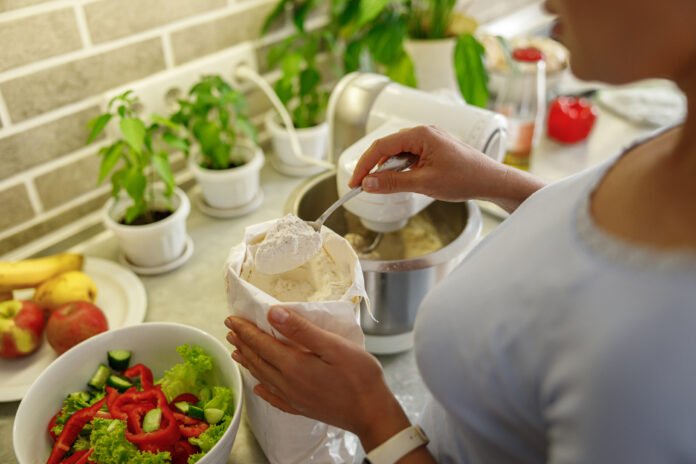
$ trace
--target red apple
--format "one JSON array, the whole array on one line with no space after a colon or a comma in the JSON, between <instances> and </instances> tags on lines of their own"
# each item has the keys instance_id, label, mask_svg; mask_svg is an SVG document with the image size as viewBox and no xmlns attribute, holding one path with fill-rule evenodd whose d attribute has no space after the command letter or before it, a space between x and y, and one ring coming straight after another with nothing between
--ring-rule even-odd
<instances>
[{"instance_id":1,"label":"red apple","mask_svg":"<svg viewBox=\"0 0 696 464\"><path fill-rule=\"evenodd\" d=\"M105 316L99 307L85 301L75 301L63 305L54 310L51 314L49 318L46 330L46 336L49 344L59 355L81 342L99 333L105 332L108 328L108 323Z\"/></svg>"},{"instance_id":2,"label":"red apple","mask_svg":"<svg viewBox=\"0 0 696 464\"><path fill-rule=\"evenodd\" d=\"M31 354L40 346L45 323L44 310L39 305L30 301L9 300L0 302L0 357L9 359L21 357Z\"/></svg>"}]
</instances>

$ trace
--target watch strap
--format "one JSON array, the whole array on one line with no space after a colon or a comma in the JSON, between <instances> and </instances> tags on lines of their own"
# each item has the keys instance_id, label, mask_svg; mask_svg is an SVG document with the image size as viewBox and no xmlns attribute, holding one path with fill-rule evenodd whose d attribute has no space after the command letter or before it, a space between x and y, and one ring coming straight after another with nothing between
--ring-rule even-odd
<instances>
[{"instance_id":1,"label":"watch strap","mask_svg":"<svg viewBox=\"0 0 696 464\"><path fill-rule=\"evenodd\" d=\"M364 462L368 464L393 464L406 455L417 448L422 446L428 444L429 440L422 428L418 425L412 425L393 436L379 446L368 453Z\"/></svg>"}]
</instances>

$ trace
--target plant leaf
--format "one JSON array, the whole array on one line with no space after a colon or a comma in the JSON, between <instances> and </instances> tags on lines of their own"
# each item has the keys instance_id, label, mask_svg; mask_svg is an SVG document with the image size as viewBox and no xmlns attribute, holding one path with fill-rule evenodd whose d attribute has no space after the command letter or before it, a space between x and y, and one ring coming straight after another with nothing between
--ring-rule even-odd
<instances>
[{"instance_id":1,"label":"plant leaf","mask_svg":"<svg viewBox=\"0 0 696 464\"><path fill-rule=\"evenodd\" d=\"M140 216L145 212L146 208L145 202L141 200L141 201L136 202L131 206L127 209L126 214L124 219L127 224L131 224L134 220Z\"/></svg>"},{"instance_id":2,"label":"plant leaf","mask_svg":"<svg viewBox=\"0 0 696 464\"><path fill-rule=\"evenodd\" d=\"M166 196L171 195L174 188L175 182L171 167L168 156L165 152L159 152L152 157L152 165L154 170L162 180L166 187Z\"/></svg>"},{"instance_id":3,"label":"plant leaf","mask_svg":"<svg viewBox=\"0 0 696 464\"><path fill-rule=\"evenodd\" d=\"M286 6L289 0L279 0L274 8L265 19L261 29L261 34L263 35L267 33L272 25L278 20L285 11Z\"/></svg>"},{"instance_id":4,"label":"plant leaf","mask_svg":"<svg viewBox=\"0 0 696 464\"><path fill-rule=\"evenodd\" d=\"M402 56L405 53L403 47L403 42L406 36L406 25L403 19L392 15L389 19L376 25L371 29L366 38L369 50L375 60L379 63L387 65L397 64L403 59Z\"/></svg>"},{"instance_id":5,"label":"plant leaf","mask_svg":"<svg viewBox=\"0 0 696 464\"><path fill-rule=\"evenodd\" d=\"M152 114L150 118L152 122L175 131L179 130L179 126L173 121L169 118L164 117L156 114Z\"/></svg>"},{"instance_id":6,"label":"plant leaf","mask_svg":"<svg viewBox=\"0 0 696 464\"><path fill-rule=\"evenodd\" d=\"M274 89L279 98L283 104L287 105L293 97L293 88L292 81L286 78L282 78L274 83Z\"/></svg>"},{"instance_id":7,"label":"plant leaf","mask_svg":"<svg viewBox=\"0 0 696 464\"><path fill-rule=\"evenodd\" d=\"M123 179L122 178L123 187L126 191L131 199L136 203L143 201L147 180L141 170L136 167L131 167L126 173Z\"/></svg>"},{"instance_id":8,"label":"plant leaf","mask_svg":"<svg viewBox=\"0 0 696 464\"><path fill-rule=\"evenodd\" d=\"M300 77L300 94L301 96L309 94L315 90L321 81L321 76L318 70L314 68L307 68L301 72Z\"/></svg>"},{"instance_id":9,"label":"plant leaf","mask_svg":"<svg viewBox=\"0 0 696 464\"><path fill-rule=\"evenodd\" d=\"M141 153L145 144L146 128L142 120L135 118L125 118L120 121L120 129L126 142L137 153Z\"/></svg>"},{"instance_id":10,"label":"plant leaf","mask_svg":"<svg viewBox=\"0 0 696 464\"><path fill-rule=\"evenodd\" d=\"M211 154L214 149L214 147L220 143L220 129L214 124L204 120L199 120L194 124L193 131L195 137L200 143L203 154L207 155Z\"/></svg>"},{"instance_id":11,"label":"plant leaf","mask_svg":"<svg viewBox=\"0 0 696 464\"><path fill-rule=\"evenodd\" d=\"M472 34L467 34L458 38L454 52L454 58L455 72L460 91L465 101L469 104L484 108L487 106L489 98L488 81L488 74L483 61L485 52L484 48Z\"/></svg>"},{"instance_id":12,"label":"plant leaf","mask_svg":"<svg viewBox=\"0 0 696 464\"><path fill-rule=\"evenodd\" d=\"M362 27L376 18L389 4L391 0L361 0L359 5L358 22L358 27Z\"/></svg>"},{"instance_id":13,"label":"plant leaf","mask_svg":"<svg viewBox=\"0 0 696 464\"><path fill-rule=\"evenodd\" d=\"M388 77L396 82L413 87L417 87L417 81L415 75L415 69L412 61L409 55L404 52L398 61L387 66L386 73Z\"/></svg>"},{"instance_id":14,"label":"plant leaf","mask_svg":"<svg viewBox=\"0 0 696 464\"><path fill-rule=\"evenodd\" d=\"M347 44L344 54L344 67L346 72L352 72L358 70L360 67L360 56L362 52L363 48L363 41L357 40Z\"/></svg>"},{"instance_id":15,"label":"plant leaf","mask_svg":"<svg viewBox=\"0 0 696 464\"><path fill-rule=\"evenodd\" d=\"M101 184L109 175L120 159L122 152L122 142L116 142L110 146L104 151L102 160L100 166L100 170L98 179L98 183Z\"/></svg>"},{"instance_id":16,"label":"plant leaf","mask_svg":"<svg viewBox=\"0 0 696 464\"><path fill-rule=\"evenodd\" d=\"M127 171L125 167L115 172L111 177L112 191L112 196L117 199L121 190L123 189L123 184Z\"/></svg>"},{"instance_id":17,"label":"plant leaf","mask_svg":"<svg viewBox=\"0 0 696 464\"><path fill-rule=\"evenodd\" d=\"M163 140L171 147L175 149L183 152L187 154L190 147L189 142L185 139L179 137L169 132L165 132L162 136Z\"/></svg>"},{"instance_id":18,"label":"plant leaf","mask_svg":"<svg viewBox=\"0 0 696 464\"><path fill-rule=\"evenodd\" d=\"M112 118L112 114L108 113L105 113L89 121L88 126L90 129L90 133L87 140L88 144L93 142L103 131L106 126Z\"/></svg>"},{"instance_id":19,"label":"plant leaf","mask_svg":"<svg viewBox=\"0 0 696 464\"><path fill-rule=\"evenodd\" d=\"M291 78L297 76L300 72L303 60L303 55L297 52L293 52L285 55L282 61L282 65L281 66L284 77Z\"/></svg>"}]
</instances>

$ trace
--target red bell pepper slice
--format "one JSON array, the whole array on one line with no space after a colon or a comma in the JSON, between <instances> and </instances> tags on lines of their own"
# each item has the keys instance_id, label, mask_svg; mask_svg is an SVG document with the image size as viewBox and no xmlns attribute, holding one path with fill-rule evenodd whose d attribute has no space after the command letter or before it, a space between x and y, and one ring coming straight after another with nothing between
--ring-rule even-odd
<instances>
[{"instance_id":1,"label":"red bell pepper slice","mask_svg":"<svg viewBox=\"0 0 696 464\"><path fill-rule=\"evenodd\" d=\"M142 391L138 391L133 388L128 390L116 398L112 403L110 409L111 414L115 417L122 420L128 420L127 412L129 404L145 402L155 405L167 404L166 399L159 388L152 388Z\"/></svg>"},{"instance_id":2,"label":"red bell pepper slice","mask_svg":"<svg viewBox=\"0 0 696 464\"><path fill-rule=\"evenodd\" d=\"M175 443L172 453L172 464L187 464L188 460L190 456L199 452L199 449L191 444L185 439L183 439Z\"/></svg>"},{"instance_id":3,"label":"red bell pepper slice","mask_svg":"<svg viewBox=\"0 0 696 464\"><path fill-rule=\"evenodd\" d=\"M143 433L142 424L143 418L147 413L149 411L155 408L155 405L148 403L137 403L132 407L127 410L128 420L128 426L129 430L133 433Z\"/></svg>"},{"instance_id":4,"label":"red bell pepper slice","mask_svg":"<svg viewBox=\"0 0 696 464\"><path fill-rule=\"evenodd\" d=\"M152 387L142 391L128 391L121 395L113 402L111 413L116 417L127 421L129 426L125 433L126 438L141 449L164 451L169 449L181 436L175 418L168 406L166 398L159 387ZM152 432L143 432L139 417L136 412L139 403L147 403L162 410L161 428ZM131 408L132 414L127 411Z\"/></svg>"},{"instance_id":5,"label":"red bell pepper slice","mask_svg":"<svg viewBox=\"0 0 696 464\"><path fill-rule=\"evenodd\" d=\"M74 452L71 456L63 460L60 464L83 464L87 463L90 456L94 450L90 449L88 450L82 450Z\"/></svg>"},{"instance_id":6,"label":"red bell pepper slice","mask_svg":"<svg viewBox=\"0 0 696 464\"><path fill-rule=\"evenodd\" d=\"M198 403L199 400L194 394L190 393L183 393L174 398L170 403L171 408L174 404L178 402L185 402L194 404Z\"/></svg>"},{"instance_id":7,"label":"red bell pepper slice","mask_svg":"<svg viewBox=\"0 0 696 464\"><path fill-rule=\"evenodd\" d=\"M57 417L60 415L61 411L60 409L51 419L49 422L48 427L48 432L51 437L55 443L58 436L53 430L53 429L56 424Z\"/></svg>"},{"instance_id":8,"label":"red bell pepper slice","mask_svg":"<svg viewBox=\"0 0 696 464\"><path fill-rule=\"evenodd\" d=\"M78 435L85 425L91 421L107 399L103 397L101 400L89 407L81 409L72 414L66 423L62 432L59 436L48 459L47 464L58 464L64 455L68 452L75 441Z\"/></svg>"},{"instance_id":9,"label":"red bell pepper slice","mask_svg":"<svg viewBox=\"0 0 696 464\"><path fill-rule=\"evenodd\" d=\"M140 378L141 389L146 390L153 387L153 376L152 372L149 368L144 365L139 363L128 368L124 373L125 376L131 378L136 377Z\"/></svg>"},{"instance_id":10,"label":"red bell pepper slice","mask_svg":"<svg viewBox=\"0 0 696 464\"><path fill-rule=\"evenodd\" d=\"M169 450L180 438L180 432L175 419L165 403L165 407L161 408L162 413L162 417L160 429L152 432L133 433L126 431L125 435L128 440L142 450L150 450L165 451Z\"/></svg>"},{"instance_id":11,"label":"red bell pepper slice","mask_svg":"<svg viewBox=\"0 0 696 464\"><path fill-rule=\"evenodd\" d=\"M187 438L197 437L206 430L210 426L205 422L177 412L174 412L173 414L177 422L181 435Z\"/></svg>"}]
</instances>

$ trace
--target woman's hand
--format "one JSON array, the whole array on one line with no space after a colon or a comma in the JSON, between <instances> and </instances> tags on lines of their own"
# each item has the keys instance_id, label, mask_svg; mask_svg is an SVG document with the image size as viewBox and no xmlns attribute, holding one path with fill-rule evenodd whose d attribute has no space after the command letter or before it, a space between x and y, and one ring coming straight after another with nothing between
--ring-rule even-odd
<instances>
[{"instance_id":1,"label":"woman's hand","mask_svg":"<svg viewBox=\"0 0 696 464\"><path fill-rule=\"evenodd\" d=\"M409 425L409 420L386 385L381 368L377 360L362 348L336 335L321 329L291 310L275 306L269 313L269 322L292 343L284 343L258 329L254 324L237 317L228 317L225 322L230 331L226 339L238 349L231 355L233 359L243 365L260 382L253 392L279 409L291 414L300 414L355 433L361 440L367 452Z\"/></svg>"},{"instance_id":2,"label":"woman's hand","mask_svg":"<svg viewBox=\"0 0 696 464\"><path fill-rule=\"evenodd\" d=\"M471 199L483 199L495 202L508 211L512 211L531 194L543 186L543 182L526 173L497 162L470 146L454 138L445 132L433 126L420 126L403 130L378 140L363 154L356 167L349 183L350 187L355 187L361 184L366 192L377 193L412 192L421 193L434 198L447 201L461 201ZM402 152L408 152L419 156L419 160L410 171L400 172L385 171L377 174L368 174L375 165L387 158Z\"/></svg>"}]
</instances>

